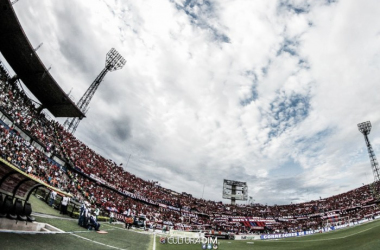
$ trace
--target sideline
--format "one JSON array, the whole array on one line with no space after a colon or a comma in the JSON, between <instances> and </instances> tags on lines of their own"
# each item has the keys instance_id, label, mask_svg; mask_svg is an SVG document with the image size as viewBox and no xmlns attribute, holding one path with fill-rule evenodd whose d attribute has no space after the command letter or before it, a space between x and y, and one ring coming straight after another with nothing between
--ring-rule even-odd
<instances>
[{"instance_id":1,"label":"sideline","mask_svg":"<svg viewBox=\"0 0 380 250\"><path fill-rule=\"evenodd\" d=\"M75 233L70 233L70 235L77 237L81 239L83 239L91 242L97 244L108 247L114 249L122 250L126 250L127 249L120 248L106 244L96 241L83 237L79 235L73 234Z\"/></svg>"},{"instance_id":2,"label":"sideline","mask_svg":"<svg viewBox=\"0 0 380 250\"><path fill-rule=\"evenodd\" d=\"M42 234L68 234L87 233L92 233L95 231L91 230L87 230L69 231L63 231L59 229L56 231L28 231L16 230L12 230L0 229L0 233L4 233L19 234L29 234L33 235ZM116 229L114 229L109 229L106 231L112 231Z\"/></svg>"},{"instance_id":3,"label":"sideline","mask_svg":"<svg viewBox=\"0 0 380 250\"><path fill-rule=\"evenodd\" d=\"M153 250L156 250L156 233L154 233L153 238Z\"/></svg>"},{"instance_id":4,"label":"sideline","mask_svg":"<svg viewBox=\"0 0 380 250\"><path fill-rule=\"evenodd\" d=\"M106 229L109 230L113 230L120 229L118 230L128 231L136 233L148 235L152 235L153 237L153 245L152 250L156 250L156 232L142 231L140 231L132 229L128 229L121 227L117 227L112 224L101 224L103 225L111 228L113 229Z\"/></svg>"},{"instance_id":5,"label":"sideline","mask_svg":"<svg viewBox=\"0 0 380 250\"><path fill-rule=\"evenodd\" d=\"M106 224L101 224L103 227L103 225L106 226L116 229L127 231L128 231L141 234L150 234L148 235L154 234L153 232L145 231L141 231L133 229L125 229L127 228L113 226L113 224L108 224L104 223Z\"/></svg>"}]
</instances>

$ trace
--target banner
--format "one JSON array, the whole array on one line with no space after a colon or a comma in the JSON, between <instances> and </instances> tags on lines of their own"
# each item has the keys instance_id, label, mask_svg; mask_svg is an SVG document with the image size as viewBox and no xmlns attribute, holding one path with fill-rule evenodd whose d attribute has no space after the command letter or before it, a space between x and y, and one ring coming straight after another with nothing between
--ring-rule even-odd
<instances>
[{"instance_id":1,"label":"banner","mask_svg":"<svg viewBox=\"0 0 380 250\"><path fill-rule=\"evenodd\" d=\"M260 239L260 236L258 235L235 235L234 238L234 240L256 240Z\"/></svg>"},{"instance_id":2,"label":"banner","mask_svg":"<svg viewBox=\"0 0 380 250\"><path fill-rule=\"evenodd\" d=\"M310 235L315 233L315 231L304 231L302 232L287 233L281 234L266 234L260 235L260 239L264 240L269 239L278 239L292 237L296 237L301 236Z\"/></svg>"}]
</instances>

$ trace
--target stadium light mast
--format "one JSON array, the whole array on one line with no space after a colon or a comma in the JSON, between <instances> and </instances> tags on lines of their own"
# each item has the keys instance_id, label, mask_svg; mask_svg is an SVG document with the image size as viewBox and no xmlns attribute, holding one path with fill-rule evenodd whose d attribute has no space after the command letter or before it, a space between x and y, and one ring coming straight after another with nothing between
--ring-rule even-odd
<instances>
[{"instance_id":1,"label":"stadium light mast","mask_svg":"<svg viewBox=\"0 0 380 250\"><path fill-rule=\"evenodd\" d=\"M107 54L104 68L86 91L77 104L78 108L84 113L88 112L88 107L91 100L100 84L103 80L106 74L110 71L115 71L121 69L125 65L126 61L113 47ZM70 133L74 134L78 126L81 119L77 117L69 118L65 121L64 126Z\"/></svg>"},{"instance_id":2,"label":"stadium light mast","mask_svg":"<svg viewBox=\"0 0 380 250\"><path fill-rule=\"evenodd\" d=\"M374 177L374 181L372 185L372 190L373 194L377 201L379 198L379 194L377 191L376 186L380 180L380 174L379 165L372 147L368 138L368 136L370 133L371 129L371 125L370 121L369 121L361 123L357 125L359 130L364 136L367 147L368 152Z\"/></svg>"}]
</instances>

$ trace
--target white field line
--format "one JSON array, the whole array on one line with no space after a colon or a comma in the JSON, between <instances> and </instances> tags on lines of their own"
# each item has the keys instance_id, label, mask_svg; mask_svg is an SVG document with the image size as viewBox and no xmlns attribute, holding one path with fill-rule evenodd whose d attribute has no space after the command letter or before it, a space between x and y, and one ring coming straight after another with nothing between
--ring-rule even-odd
<instances>
[{"instance_id":1,"label":"white field line","mask_svg":"<svg viewBox=\"0 0 380 250\"><path fill-rule=\"evenodd\" d=\"M127 231L130 231L135 233L144 234L149 234L153 235L153 249L151 250L155 250L156 248L156 232L152 233L154 232L148 232L146 231L140 232L136 230L130 229L122 228L107 224L102 224L102 225L116 229Z\"/></svg>"},{"instance_id":2,"label":"white field line","mask_svg":"<svg viewBox=\"0 0 380 250\"><path fill-rule=\"evenodd\" d=\"M108 247L113 249L124 250L124 249L109 245L96 241L80 236L72 233L69 235L72 235L81 239L83 239L91 242L97 244Z\"/></svg>"},{"instance_id":3,"label":"white field line","mask_svg":"<svg viewBox=\"0 0 380 250\"><path fill-rule=\"evenodd\" d=\"M0 229L0 233L4 233L21 234L64 234L81 233L93 233L94 231L87 230L69 231L65 232L67 231L58 230L60 231L26 231L14 230L10 230ZM106 231L112 231L116 229L114 229L109 229Z\"/></svg>"},{"instance_id":4,"label":"white field line","mask_svg":"<svg viewBox=\"0 0 380 250\"><path fill-rule=\"evenodd\" d=\"M153 250L156 250L156 233L154 233L153 238Z\"/></svg>"},{"instance_id":5,"label":"white field line","mask_svg":"<svg viewBox=\"0 0 380 250\"><path fill-rule=\"evenodd\" d=\"M130 229L122 228L114 226L111 224L112 225L108 224L100 224L102 225L117 229L126 231L130 231L135 233L144 234L153 234L153 232L143 231L139 232L141 231Z\"/></svg>"}]
</instances>

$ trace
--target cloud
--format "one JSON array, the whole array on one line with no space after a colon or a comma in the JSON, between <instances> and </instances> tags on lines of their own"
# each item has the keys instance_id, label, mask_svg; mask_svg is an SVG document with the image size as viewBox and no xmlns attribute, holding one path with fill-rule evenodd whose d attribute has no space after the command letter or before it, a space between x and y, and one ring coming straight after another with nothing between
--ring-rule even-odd
<instances>
[{"instance_id":1,"label":"cloud","mask_svg":"<svg viewBox=\"0 0 380 250\"><path fill-rule=\"evenodd\" d=\"M231 1L191 0L119 1L40 1L32 0L16 3L15 9L32 44L45 43L38 52L46 65L53 64L52 73L65 91L71 90L77 101L103 68L105 55L110 48L115 48L128 61L122 70L108 73L91 102L87 118L80 123L76 136L107 158L123 163L127 170L142 178L158 180L162 186L208 199L221 200L223 178L229 178L248 182L250 196L255 197L255 202L284 204L334 195L362 185L371 181L372 175L363 138L355 124L368 120L374 125L370 138L376 153L380 148L380 118L377 111L380 101L376 91L379 80L380 29L378 17L380 5L377 1Z\"/></svg>"}]
</instances>

